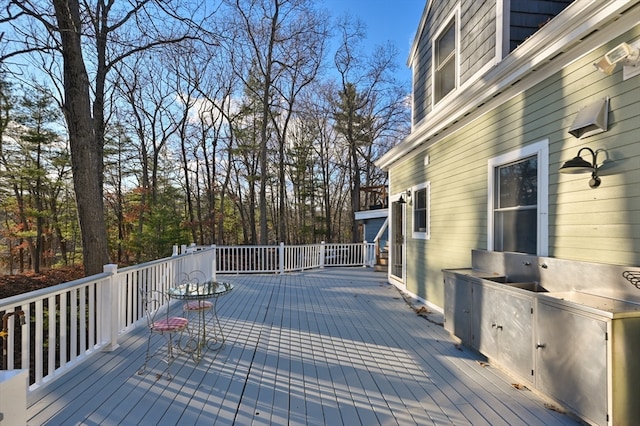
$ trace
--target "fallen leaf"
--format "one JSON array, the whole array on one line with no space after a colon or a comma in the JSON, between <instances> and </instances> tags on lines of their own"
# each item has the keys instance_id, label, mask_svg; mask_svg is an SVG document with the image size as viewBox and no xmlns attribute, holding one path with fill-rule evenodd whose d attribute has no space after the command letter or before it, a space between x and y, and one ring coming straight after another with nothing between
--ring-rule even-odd
<instances>
[{"instance_id":1,"label":"fallen leaf","mask_svg":"<svg viewBox=\"0 0 640 426\"><path fill-rule=\"evenodd\" d=\"M512 387L519 390L527 390L529 389L525 386L521 384L517 383L512 383Z\"/></svg>"},{"instance_id":2,"label":"fallen leaf","mask_svg":"<svg viewBox=\"0 0 640 426\"><path fill-rule=\"evenodd\" d=\"M546 408L553 411L560 413L564 413L564 411L560 408L554 405L549 403L545 403L544 406Z\"/></svg>"},{"instance_id":3,"label":"fallen leaf","mask_svg":"<svg viewBox=\"0 0 640 426\"><path fill-rule=\"evenodd\" d=\"M488 367L489 365L490 364L482 361L477 361L478 364L483 367Z\"/></svg>"},{"instance_id":4,"label":"fallen leaf","mask_svg":"<svg viewBox=\"0 0 640 426\"><path fill-rule=\"evenodd\" d=\"M416 314L421 316L425 316L431 313L427 308L423 306L416 310Z\"/></svg>"}]
</instances>

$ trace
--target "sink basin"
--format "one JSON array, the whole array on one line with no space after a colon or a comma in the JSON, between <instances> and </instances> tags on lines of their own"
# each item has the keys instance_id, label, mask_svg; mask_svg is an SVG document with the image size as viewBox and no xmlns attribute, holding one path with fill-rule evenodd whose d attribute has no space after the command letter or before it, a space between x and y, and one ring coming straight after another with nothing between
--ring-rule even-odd
<instances>
[{"instance_id":1,"label":"sink basin","mask_svg":"<svg viewBox=\"0 0 640 426\"><path fill-rule=\"evenodd\" d=\"M511 282L507 276L497 276L493 277L485 277L484 279L494 282L499 283L505 284L506 283L511 283Z\"/></svg>"},{"instance_id":2,"label":"sink basin","mask_svg":"<svg viewBox=\"0 0 640 426\"><path fill-rule=\"evenodd\" d=\"M537 282L523 282L521 283L506 283L509 287L513 287L522 289L533 292L546 292L548 291Z\"/></svg>"},{"instance_id":3,"label":"sink basin","mask_svg":"<svg viewBox=\"0 0 640 426\"><path fill-rule=\"evenodd\" d=\"M533 292L546 292L548 291L537 282L535 281L515 281L511 279L507 276L495 276L493 277L486 277L483 279L497 283L504 284L510 287L514 287Z\"/></svg>"}]
</instances>

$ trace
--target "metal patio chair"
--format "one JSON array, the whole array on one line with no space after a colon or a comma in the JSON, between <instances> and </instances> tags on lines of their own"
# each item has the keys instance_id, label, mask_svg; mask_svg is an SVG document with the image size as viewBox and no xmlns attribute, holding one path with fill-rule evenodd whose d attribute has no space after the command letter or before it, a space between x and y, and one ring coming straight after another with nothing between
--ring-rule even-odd
<instances>
[{"instance_id":1,"label":"metal patio chair","mask_svg":"<svg viewBox=\"0 0 640 426\"><path fill-rule=\"evenodd\" d=\"M208 300L187 300L183 305L183 310L187 319L191 322L193 322L195 317L200 322L204 316L200 315L203 311L212 311L214 304ZM189 274L183 273L184 277L181 284L187 284L196 286L199 284L204 284L207 280L203 272L196 270Z\"/></svg>"},{"instance_id":2,"label":"metal patio chair","mask_svg":"<svg viewBox=\"0 0 640 426\"><path fill-rule=\"evenodd\" d=\"M174 361L176 356L175 351L179 346L182 335L185 331L190 335L188 319L183 317L169 315L169 299L167 295L160 291L153 290L145 292L141 290L141 295L149 332L146 354L144 364L137 374L141 375L146 372L148 361L153 357L160 357L167 364L162 374L157 375L159 379L165 372L168 380L172 379L170 368ZM151 347L151 340L154 335L159 335L164 337L166 341L166 345L161 346L152 352ZM188 336L189 341L192 339ZM178 339L174 342L174 338Z\"/></svg>"}]
</instances>

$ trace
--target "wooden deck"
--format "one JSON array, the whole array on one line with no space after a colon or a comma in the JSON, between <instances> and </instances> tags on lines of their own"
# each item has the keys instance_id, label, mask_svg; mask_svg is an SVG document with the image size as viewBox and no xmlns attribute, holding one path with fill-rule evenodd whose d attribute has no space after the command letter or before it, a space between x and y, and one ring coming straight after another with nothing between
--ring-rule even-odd
<instances>
[{"instance_id":1,"label":"wooden deck","mask_svg":"<svg viewBox=\"0 0 640 426\"><path fill-rule=\"evenodd\" d=\"M143 362L147 333L143 327L121 338L120 347L113 352L96 354L76 368L30 395L28 413L29 425L248 425L252 424L297 425L483 425L573 425L580 424L568 416L547 408L544 400L527 390L518 390L513 385L514 381L497 369L486 365L480 356L467 349L459 349L442 326L417 315L383 275L364 268L327 269L287 275L254 275L218 277L234 284L236 289L219 300L218 313L228 341L224 350L207 352L197 365L184 354L172 365L173 379L157 378L155 373L164 367L154 359L147 375L136 374Z\"/></svg>"}]
</instances>

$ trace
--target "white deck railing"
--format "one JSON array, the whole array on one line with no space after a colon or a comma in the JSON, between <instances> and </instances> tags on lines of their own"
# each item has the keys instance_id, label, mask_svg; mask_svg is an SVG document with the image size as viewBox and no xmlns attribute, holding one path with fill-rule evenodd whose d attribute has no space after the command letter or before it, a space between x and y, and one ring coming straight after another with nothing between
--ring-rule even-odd
<instances>
[{"instance_id":1,"label":"white deck railing","mask_svg":"<svg viewBox=\"0 0 640 426\"><path fill-rule=\"evenodd\" d=\"M136 327L144 314L138 290L155 290L166 291L172 284L180 281L182 276L196 270L215 281L217 274L264 273L284 273L328 266L373 266L375 260L374 243L322 244L291 246L237 246L183 247L181 255L176 247L171 257L120 269L115 265L106 265L104 273L0 300L0 316L2 320L0 344L2 351L0 369L30 369L29 391L32 391L70 369L95 351L109 351L118 347L118 336Z\"/></svg>"}]
</instances>

